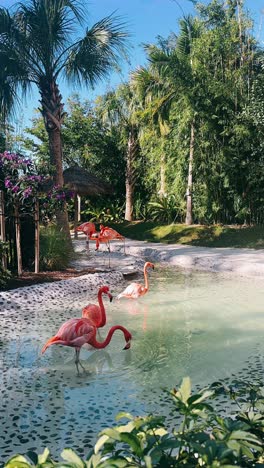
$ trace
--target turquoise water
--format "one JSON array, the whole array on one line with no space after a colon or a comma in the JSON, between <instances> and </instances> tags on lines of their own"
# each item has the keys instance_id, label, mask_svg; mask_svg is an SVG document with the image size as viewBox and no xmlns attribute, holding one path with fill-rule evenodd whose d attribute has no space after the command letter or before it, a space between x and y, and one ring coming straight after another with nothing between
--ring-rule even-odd
<instances>
[{"instance_id":1,"label":"turquoise water","mask_svg":"<svg viewBox=\"0 0 264 468\"><path fill-rule=\"evenodd\" d=\"M103 339L111 325L120 324L128 328L134 337L130 351L123 351L124 341L122 334L117 331L107 349L92 352L82 349L80 358L90 374L77 375L74 360L74 350L56 345L48 349L44 356L40 355L41 347L49 337L55 333L61 324L69 318L79 316L81 308L90 300L80 302L76 297L59 309L53 304L40 311L32 304L31 309L8 314L5 318L1 333L0 354L2 372L0 380L1 399L0 410L2 421L0 433L1 460L6 460L11 454L31 450L43 450L47 445L56 457L65 446L70 446L79 450L80 454L86 453L101 429L114 424L114 417L121 409L137 414L143 414L150 411L162 413L170 417L168 404L161 402L162 389L176 387L184 376L189 375L194 385L204 385L218 379L263 377L263 348L264 316L263 281L256 279L234 278L199 272L180 272L159 267L150 276L150 292L137 301L106 302L108 323L100 333ZM120 287L114 293L120 293Z\"/></svg>"}]
</instances>

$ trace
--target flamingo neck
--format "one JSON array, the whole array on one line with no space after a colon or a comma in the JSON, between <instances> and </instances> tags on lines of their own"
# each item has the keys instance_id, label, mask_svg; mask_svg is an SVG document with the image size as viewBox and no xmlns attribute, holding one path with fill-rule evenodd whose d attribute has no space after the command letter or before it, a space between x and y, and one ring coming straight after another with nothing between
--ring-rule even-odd
<instances>
[{"instance_id":1,"label":"flamingo neck","mask_svg":"<svg viewBox=\"0 0 264 468\"><path fill-rule=\"evenodd\" d=\"M116 326L114 326L110 329L106 338L103 342L99 342L96 340L96 336L89 342L92 346L98 349L101 349L106 347L110 342L112 338L113 334L116 330L121 330L125 337L125 333L128 332L127 329L122 326L118 325Z\"/></svg>"},{"instance_id":2,"label":"flamingo neck","mask_svg":"<svg viewBox=\"0 0 264 468\"><path fill-rule=\"evenodd\" d=\"M148 291L149 287L148 279L147 270L147 266L144 266L144 270L145 286L145 291Z\"/></svg>"},{"instance_id":3,"label":"flamingo neck","mask_svg":"<svg viewBox=\"0 0 264 468\"><path fill-rule=\"evenodd\" d=\"M103 327L106 323L106 318L105 309L102 298L102 291L99 290L98 295L98 301L100 309L101 314L100 321L100 325L98 326Z\"/></svg>"}]
</instances>

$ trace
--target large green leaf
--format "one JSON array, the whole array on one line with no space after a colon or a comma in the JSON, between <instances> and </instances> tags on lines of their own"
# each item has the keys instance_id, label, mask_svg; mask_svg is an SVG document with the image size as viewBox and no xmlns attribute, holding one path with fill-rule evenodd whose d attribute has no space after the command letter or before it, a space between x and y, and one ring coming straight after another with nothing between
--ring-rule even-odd
<instances>
[{"instance_id":1,"label":"large green leaf","mask_svg":"<svg viewBox=\"0 0 264 468\"><path fill-rule=\"evenodd\" d=\"M46 448L45 448L43 453L38 455L38 464L42 464L46 462L48 458L50 453L48 449Z\"/></svg>"},{"instance_id":2,"label":"large green leaf","mask_svg":"<svg viewBox=\"0 0 264 468\"><path fill-rule=\"evenodd\" d=\"M179 389L176 394L176 397L183 401L186 404L191 395L191 381L189 377L184 377L181 385Z\"/></svg>"},{"instance_id":3,"label":"large green leaf","mask_svg":"<svg viewBox=\"0 0 264 468\"><path fill-rule=\"evenodd\" d=\"M210 391L208 390L201 394L194 395L189 398L188 399L188 405L200 403L206 399L211 397L214 393L214 391Z\"/></svg>"},{"instance_id":4,"label":"large green leaf","mask_svg":"<svg viewBox=\"0 0 264 468\"><path fill-rule=\"evenodd\" d=\"M85 464L84 463L78 455L72 449L68 448L67 448L62 451L61 456L64 460L71 463L74 468L84 468Z\"/></svg>"},{"instance_id":5,"label":"large green leaf","mask_svg":"<svg viewBox=\"0 0 264 468\"><path fill-rule=\"evenodd\" d=\"M105 443L109 440L109 436L104 434L100 437L95 445L94 449L94 453L97 454L98 454L98 453Z\"/></svg>"},{"instance_id":6,"label":"large green leaf","mask_svg":"<svg viewBox=\"0 0 264 468\"><path fill-rule=\"evenodd\" d=\"M143 455L143 451L141 445L140 439L136 436L130 433L121 433L121 441L125 443L129 444L129 445L134 453L138 456L142 456Z\"/></svg>"},{"instance_id":7,"label":"large green leaf","mask_svg":"<svg viewBox=\"0 0 264 468\"><path fill-rule=\"evenodd\" d=\"M116 440L120 441L121 440L121 436L119 432L115 429L109 428L105 429L100 433L103 435L107 435L108 437L113 439Z\"/></svg>"},{"instance_id":8,"label":"large green leaf","mask_svg":"<svg viewBox=\"0 0 264 468\"><path fill-rule=\"evenodd\" d=\"M238 430L232 432L229 438L229 440L236 440L234 439L240 440L238 439L242 440L251 441L257 444L261 444L261 443L257 437L253 434L249 432L240 430Z\"/></svg>"}]
</instances>

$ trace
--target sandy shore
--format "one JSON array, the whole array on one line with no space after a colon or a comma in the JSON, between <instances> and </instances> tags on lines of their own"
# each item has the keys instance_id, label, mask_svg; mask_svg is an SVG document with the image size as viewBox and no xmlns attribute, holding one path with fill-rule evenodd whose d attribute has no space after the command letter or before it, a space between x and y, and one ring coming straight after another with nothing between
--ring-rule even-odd
<instances>
[{"instance_id":1,"label":"sandy shore","mask_svg":"<svg viewBox=\"0 0 264 468\"><path fill-rule=\"evenodd\" d=\"M139 256L155 262L164 262L177 267L214 272L229 273L236 275L248 277L264 277L264 250L225 248L214 248L196 247L185 245L168 245L157 243L151 243L129 240L126 243L126 253L132 256ZM112 248L117 252L121 247L116 244Z\"/></svg>"},{"instance_id":2,"label":"sandy shore","mask_svg":"<svg viewBox=\"0 0 264 468\"><path fill-rule=\"evenodd\" d=\"M264 278L264 250L221 248L208 248L177 245L168 245L130 240L126 240L125 250L122 242L112 242L110 255L103 245L98 252L94 252L94 245L90 245L91 249L88 253L85 246L85 238L73 242L76 253L76 258L71 265L80 270L90 267L97 269L98 273L85 275L57 282L26 287L0 293L0 310L21 307L26 304L36 303L38 309L44 307L47 300L59 305L68 297L78 296L80 300L84 297L96 297L98 287L103 284L107 284L111 287L121 286L121 283L137 274L142 273L144 262L147 260L168 265L179 268L226 273L239 276Z\"/></svg>"},{"instance_id":3,"label":"sandy shore","mask_svg":"<svg viewBox=\"0 0 264 468\"><path fill-rule=\"evenodd\" d=\"M107 268L109 261L112 270L123 272L132 271L140 271L145 260L161 263L165 263L172 266L187 269L226 273L248 277L264 277L264 250L225 248L214 248L196 247L177 244L169 245L158 243L151 243L126 239L125 250L126 255L124 255L124 247L123 243L117 242L111 242L111 256L106 252L105 246L101 246L99 252L94 252L94 245L91 245L90 253L88 256L85 250L85 239L74 241L78 259L72 264L79 269L87 267L87 262L90 256L90 261L99 268Z\"/></svg>"}]
</instances>

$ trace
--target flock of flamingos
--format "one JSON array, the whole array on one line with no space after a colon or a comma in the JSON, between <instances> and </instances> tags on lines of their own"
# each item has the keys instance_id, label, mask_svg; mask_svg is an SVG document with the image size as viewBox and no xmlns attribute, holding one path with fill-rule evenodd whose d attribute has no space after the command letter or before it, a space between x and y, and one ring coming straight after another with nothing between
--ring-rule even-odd
<instances>
[{"instance_id":1,"label":"flock of flamingos","mask_svg":"<svg viewBox=\"0 0 264 468\"><path fill-rule=\"evenodd\" d=\"M79 366L86 371L80 360L80 350L83 345L90 345L91 348L101 349L106 347L110 342L115 331L120 330L123 332L126 344L123 349L129 349L131 344L132 335L125 327L118 325L111 327L105 340L99 342L96 337L97 329L103 327L106 323L106 316L102 296L104 293L108 296L111 302L113 298L108 286L101 286L98 292L98 301L99 305L89 304L82 309L82 318L73 318L67 321L60 327L55 336L51 337L46 343L42 349L43 354L48 347L57 344L75 348L75 364L79 375ZM154 263L146 262L144 266L144 272L145 284L136 283L132 283L122 292L117 297L118 300L122 298L135 299L146 294L149 288L147 269L150 268L154 269Z\"/></svg>"}]
</instances>

